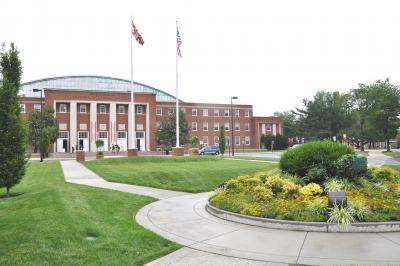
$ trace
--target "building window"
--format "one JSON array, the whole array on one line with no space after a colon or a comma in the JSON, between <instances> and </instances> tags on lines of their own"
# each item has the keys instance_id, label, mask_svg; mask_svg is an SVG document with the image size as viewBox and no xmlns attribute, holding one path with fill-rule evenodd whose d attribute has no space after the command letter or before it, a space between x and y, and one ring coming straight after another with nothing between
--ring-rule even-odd
<instances>
[{"instance_id":1,"label":"building window","mask_svg":"<svg viewBox=\"0 0 400 266\"><path fill-rule=\"evenodd\" d=\"M79 124L79 130L87 130L87 124Z\"/></svg>"},{"instance_id":2,"label":"building window","mask_svg":"<svg viewBox=\"0 0 400 266\"><path fill-rule=\"evenodd\" d=\"M220 123L216 122L214 124L214 131L219 131L219 124Z\"/></svg>"},{"instance_id":3,"label":"building window","mask_svg":"<svg viewBox=\"0 0 400 266\"><path fill-rule=\"evenodd\" d=\"M219 109L214 109L214 116L218 117L219 115Z\"/></svg>"},{"instance_id":4,"label":"building window","mask_svg":"<svg viewBox=\"0 0 400 266\"><path fill-rule=\"evenodd\" d=\"M99 126L99 130L107 130L107 124L100 123Z\"/></svg>"},{"instance_id":5,"label":"building window","mask_svg":"<svg viewBox=\"0 0 400 266\"><path fill-rule=\"evenodd\" d=\"M156 115L161 116L162 114L162 108L160 107L156 107Z\"/></svg>"},{"instance_id":6,"label":"building window","mask_svg":"<svg viewBox=\"0 0 400 266\"><path fill-rule=\"evenodd\" d=\"M87 108L86 104L80 104L80 113L86 113L87 112Z\"/></svg>"},{"instance_id":7,"label":"building window","mask_svg":"<svg viewBox=\"0 0 400 266\"><path fill-rule=\"evenodd\" d=\"M240 123L236 122L235 125L235 131L240 131Z\"/></svg>"},{"instance_id":8,"label":"building window","mask_svg":"<svg viewBox=\"0 0 400 266\"><path fill-rule=\"evenodd\" d=\"M139 114L143 114L143 106L139 105L137 106L136 107L136 113Z\"/></svg>"},{"instance_id":9,"label":"building window","mask_svg":"<svg viewBox=\"0 0 400 266\"><path fill-rule=\"evenodd\" d=\"M174 108L170 107L169 109L168 107L168 114L173 114L174 112Z\"/></svg>"},{"instance_id":10,"label":"building window","mask_svg":"<svg viewBox=\"0 0 400 266\"><path fill-rule=\"evenodd\" d=\"M250 123L245 123L245 131L250 131Z\"/></svg>"},{"instance_id":11,"label":"building window","mask_svg":"<svg viewBox=\"0 0 400 266\"><path fill-rule=\"evenodd\" d=\"M219 145L219 136L214 136L214 145L217 146Z\"/></svg>"},{"instance_id":12,"label":"building window","mask_svg":"<svg viewBox=\"0 0 400 266\"><path fill-rule=\"evenodd\" d=\"M229 109L225 109L224 111L224 115L225 117L229 117Z\"/></svg>"},{"instance_id":13,"label":"building window","mask_svg":"<svg viewBox=\"0 0 400 266\"><path fill-rule=\"evenodd\" d=\"M156 127L158 131L159 130L161 126L161 122L157 121L156 123Z\"/></svg>"},{"instance_id":14,"label":"building window","mask_svg":"<svg viewBox=\"0 0 400 266\"><path fill-rule=\"evenodd\" d=\"M100 106L99 104L99 109L101 114L105 114L107 111L106 105L102 104Z\"/></svg>"},{"instance_id":15,"label":"building window","mask_svg":"<svg viewBox=\"0 0 400 266\"><path fill-rule=\"evenodd\" d=\"M235 117L240 117L240 110L236 109L238 110L235 110Z\"/></svg>"},{"instance_id":16,"label":"building window","mask_svg":"<svg viewBox=\"0 0 400 266\"><path fill-rule=\"evenodd\" d=\"M59 106L59 112L62 113L66 113L67 111L67 107L65 103L61 103ZM39 106L39 111L40 109L40 104Z\"/></svg>"},{"instance_id":17,"label":"building window","mask_svg":"<svg viewBox=\"0 0 400 266\"><path fill-rule=\"evenodd\" d=\"M109 138L108 137L108 132L106 131L102 131L98 132L98 138L105 139Z\"/></svg>"},{"instance_id":18,"label":"building window","mask_svg":"<svg viewBox=\"0 0 400 266\"><path fill-rule=\"evenodd\" d=\"M266 124L266 129L267 131L271 131L271 124Z\"/></svg>"},{"instance_id":19,"label":"building window","mask_svg":"<svg viewBox=\"0 0 400 266\"><path fill-rule=\"evenodd\" d=\"M230 146L230 136L225 136L226 144L226 146Z\"/></svg>"},{"instance_id":20,"label":"building window","mask_svg":"<svg viewBox=\"0 0 400 266\"><path fill-rule=\"evenodd\" d=\"M245 145L250 145L250 136L245 136Z\"/></svg>"},{"instance_id":21,"label":"building window","mask_svg":"<svg viewBox=\"0 0 400 266\"><path fill-rule=\"evenodd\" d=\"M192 116L197 116L197 109L192 109Z\"/></svg>"},{"instance_id":22,"label":"building window","mask_svg":"<svg viewBox=\"0 0 400 266\"><path fill-rule=\"evenodd\" d=\"M118 130L125 130L125 124L118 124Z\"/></svg>"},{"instance_id":23,"label":"building window","mask_svg":"<svg viewBox=\"0 0 400 266\"><path fill-rule=\"evenodd\" d=\"M126 137L126 131L118 131L117 134L117 138L121 139L125 139Z\"/></svg>"},{"instance_id":24,"label":"building window","mask_svg":"<svg viewBox=\"0 0 400 266\"><path fill-rule=\"evenodd\" d=\"M203 131L208 131L208 122L203 122Z\"/></svg>"},{"instance_id":25,"label":"building window","mask_svg":"<svg viewBox=\"0 0 400 266\"><path fill-rule=\"evenodd\" d=\"M203 139L203 146L208 146L208 136L204 136Z\"/></svg>"},{"instance_id":26,"label":"building window","mask_svg":"<svg viewBox=\"0 0 400 266\"><path fill-rule=\"evenodd\" d=\"M235 136L235 145L240 145L240 136Z\"/></svg>"},{"instance_id":27,"label":"building window","mask_svg":"<svg viewBox=\"0 0 400 266\"><path fill-rule=\"evenodd\" d=\"M118 105L117 113L118 112L120 114L125 114L125 106L123 105Z\"/></svg>"},{"instance_id":28,"label":"building window","mask_svg":"<svg viewBox=\"0 0 400 266\"><path fill-rule=\"evenodd\" d=\"M230 129L230 124L229 123L225 123L224 125L225 129L225 131L229 131Z\"/></svg>"},{"instance_id":29,"label":"building window","mask_svg":"<svg viewBox=\"0 0 400 266\"><path fill-rule=\"evenodd\" d=\"M139 139L143 139L144 137L144 132L136 132L136 138Z\"/></svg>"},{"instance_id":30,"label":"building window","mask_svg":"<svg viewBox=\"0 0 400 266\"><path fill-rule=\"evenodd\" d=\"M65 123L59 123L58 127L60 131L61 130L67 130L67 124Z\"/></svg>"},{"instance_id":31,"label":"building window","mask_svg":"<svg viewBox=\"0 0 400 266\"><path fill-rule=\"evenodd\" d=\"M197 122L192 122L192 131L197 131Z\"/></svg>"},{"instance_id":32,"label":"building window","mask_svg":"<svg viewBox=\"0 0 400 266\"><path fill-rule=\"evenodd\" d=\"M59 131L58 134L58 138L67 139L68 139L68 131Z\"/></svg>"},{"instance_id":33,"label":"building window","mask_svg":"<svg viewBox=\"0 0 400 266\"><path fill-rule=\"evenodd\" d=\"M247 117L251 116L250 115L250 114L249 110L245 110L244 112L244 116Z\"/></svg>"},{"instance_id":34,"label":"building window","mask_svg":"<svg viewBox=\"0 0 400 266\"><path fill-rule=\"evenodd\" d=\"M86 131L82 132L81 130L79 133L78 131L78 138L80 139L84 139L88 138L88 132Z\"/></svg>"},{"instance_id":35,"label":"building window","mask_svg":"<svg viewBox=\"0 0 400 266\"><path fill-rule=\"evenodd\" d=\"M207 117L208 115L208 109L203 109L203 116Z\"/></svg>"},{"instance_id":36,"label":"building window","mask_svg":"<svg viewBox=\"0 0 400 266\"><path fill-rule=\"evenodd\" d=\"M21 113L25 113L26 112L25 109L25 104L20 104Z\"/></svg>"}]
</instances>

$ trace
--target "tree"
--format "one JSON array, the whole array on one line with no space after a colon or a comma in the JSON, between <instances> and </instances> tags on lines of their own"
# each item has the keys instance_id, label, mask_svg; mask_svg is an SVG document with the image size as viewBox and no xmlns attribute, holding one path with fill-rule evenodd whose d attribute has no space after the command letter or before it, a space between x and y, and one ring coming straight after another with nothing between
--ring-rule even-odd
<instances>
[{"instance_id":1,"label":"tree","mask_svg":"<svg viewBox=\"0 0 400 266\"><path fill-rule=\"evenodd\" d=\"M280 112L276 112L275 111L274 116L281 117L283 120L283 130L285 135L289 137L298 137L303 136L303 133L300 126L300 122L299 117L296 113L295 111L291 110L289 111Z\"/></svg>"},{"instance_id":2,"label":"tree","mask_svg":"<svg viewBox=\"0 0 400 266\"><path fill-rule=\"evenodd\" d=\"M104 147L104 140L100 139L97 139L95 142L96 147L97 151L97 154L101 154L103 153L98 150L103 147Z\"/></svg>"},{"instance_id":3,"label":"tree","mask_svg":"<svg viewBox=\"0 0 400 266\"><path fill-rule=\"evenodd\" d=\"M176 146L176 114L174 110L166 117L162 121L157 133L157 143L162 146L163 146L165 150L169 151L172 147ZM189 128L185 113L181 109L179 112L179 141L181 145L185 145L188 141L189 137Z\"/></svg>"},{"instance_id":4,"label":"tree","mask_svg":"<svg viewBox=\"0 0 400 266\"><path fill-rule=\"evenodd\" d=\"M223 156L225 152L226 146L225 129L225 127L224 126L220 126L219 135L219 148L220 152L222 155Z\"/></svg>"},{"instance_id":5,"label":"tree","mask_svg":"<svg viewBox=\"0 0 400 266\"><path fill-rule=\"evenodd\" d=\"M29 143L33 146L35 153L39 149L42 154L47 156L48 146L53 143L57 140L58 133L58 129L56 119L54 113L54 109L50 106L45 105L42 113L36 110L29 115L28 120L29 137L28 138ZM43 130L40 129L43 127Z\"/></svg>"},{"instance_id":6,"label":"tree","mask_svg":"<svg viewBox=\"0 0 400 266\"><path fill-rule=\"evenodd\" d=\"M3 79L0 85L0 187L5 187L7 197L10 197L10 189L15 185L19 183L25 172L25 166L27 162L26 145L26 128L20 116L20 99L18 95L22 70L21 63L18 57L18 51L12 43L11 48L7 51L3 50L0 54L0 66Z\"/></svg>"}]
</instances>

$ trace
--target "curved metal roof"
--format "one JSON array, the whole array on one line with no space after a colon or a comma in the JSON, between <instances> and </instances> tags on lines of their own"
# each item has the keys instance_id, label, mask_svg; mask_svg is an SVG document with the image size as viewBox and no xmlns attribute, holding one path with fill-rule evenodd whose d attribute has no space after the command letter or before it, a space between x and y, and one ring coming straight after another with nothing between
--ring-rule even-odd
<instances>
[{"instance_id":1,"label":"curved metal roof","mask_svg":"<svg viewBox=\"0 0 400 266\"><path fill-rule=\"evenodd\" d=\"M131 88L131 84L129 80L104 76L59 76L61 77L56 77L41 79L23 83L22 86L21 94L26 97L40 97L40 92L33 92L33 89L42 89L46 88L57 89L71 89L99 91L118 92L130 92ZM174 102L176 98L170 94L156 88L137 82L133 82L134 92L155 93L157 101Z\"/></svg>"}]
</instances>

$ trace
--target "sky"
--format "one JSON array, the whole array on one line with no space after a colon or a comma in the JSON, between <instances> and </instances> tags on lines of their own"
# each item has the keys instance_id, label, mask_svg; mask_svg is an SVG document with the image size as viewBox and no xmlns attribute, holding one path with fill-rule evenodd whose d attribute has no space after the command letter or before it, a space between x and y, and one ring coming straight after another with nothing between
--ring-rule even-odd
<instances>
[{"instance_id":1,"label":"sky","mask_svg":"<svg viewBox=\"0 0 400 266\"><path fill-rule=\"evenodd\" d=\"M238 96L237 103L253 105L255 115L271 116L275 111L286 111L302 105L302 99L311 98L318 90L339 91L344 92L356 87L360 83L369 83L379 79L390 78L393 83L400 84L400 1L323 1L293 0L266 1L184 0L111 1L41 0L30 1L14 0L0 0L0 42L15 42L20 52L24 72L23 81L66 75L100 75L130 79L130 17L132 17L145 42L143 46L133 43L133 79L175 95L176 51L176 23L177 19L182 42L181 48L182 58L178 60L179 99L190 102L229 103L231 96Z\"/></svg>"}]
</instances>

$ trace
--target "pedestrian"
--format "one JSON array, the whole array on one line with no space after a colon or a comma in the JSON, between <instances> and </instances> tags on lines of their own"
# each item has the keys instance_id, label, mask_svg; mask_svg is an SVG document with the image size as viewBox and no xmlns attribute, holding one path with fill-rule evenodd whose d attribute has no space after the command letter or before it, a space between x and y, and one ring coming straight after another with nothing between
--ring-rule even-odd
<instances>
[{"instance_id":1,"label":"pedestrian","mask_svg":"<svg viewBox=\"0 0 400 266\"><path fill-rule=\"evenodd\" d=\"M116 145L112 144L112 153L115 153L115 146Z\"/></svg>"},{"instance_id":2,"label":"pedestrian","mask_svg":"<svg viewBox=\"0 0 400 266\"><path fill-rule=\"evenodd\" d=\"M119 154L120 148L118 144L116 144L116 148L117 154Z\"/></svg>"},{"instance_id":3,"label":"pedestrian","mask_svg":"<svg viewBox=\"0 0 400 266\"><path fill-rule=\"evenodd\" d=\"M72 146L72 153L74 153L74 146Z\"/></svg>"}]
</instances>

